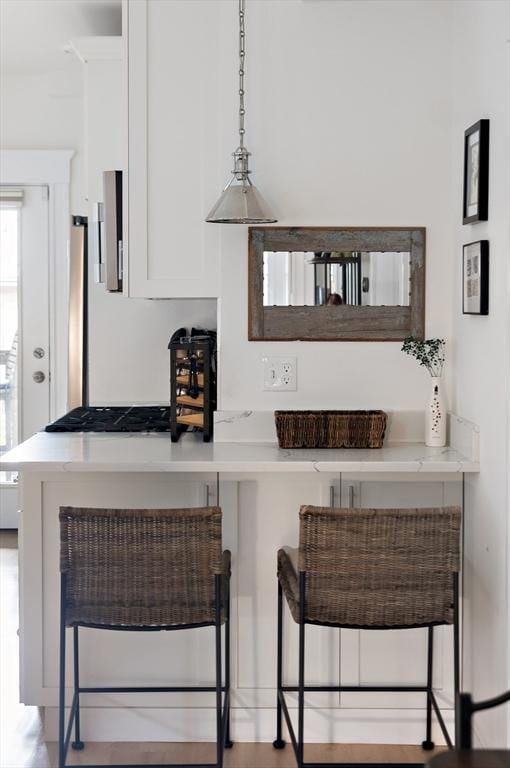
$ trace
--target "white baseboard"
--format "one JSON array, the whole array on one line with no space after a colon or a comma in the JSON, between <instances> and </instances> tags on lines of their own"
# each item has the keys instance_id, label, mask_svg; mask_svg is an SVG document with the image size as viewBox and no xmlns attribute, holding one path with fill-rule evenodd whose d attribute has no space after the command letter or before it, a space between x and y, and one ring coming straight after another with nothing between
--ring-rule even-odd
<instances>
[{"instance_id":1,"label":"white baseboard","mask_svg":"<svg viewBox=\"0 0 510 768\"><path fill-rule=\"evenodd\" d=\"M215 741L215 708L143 708L81 707L81 734L84 741L135 741L192 742ZM425 710L312 709L305 712L305 727L306 741L310 743L369 743L420 744L425 737ZM232 739L239 742L271 742L275 737L275 709L232 709ZM44 738L52 742L58 738L58 708L48 706L44 711ZM453 734L453 710L442 710L448 728ZM433 727L433 740L439 745L445 742L435 721ZM296 711L291 709L291 717L296 721Z\"/></svg>"}]
</instances>

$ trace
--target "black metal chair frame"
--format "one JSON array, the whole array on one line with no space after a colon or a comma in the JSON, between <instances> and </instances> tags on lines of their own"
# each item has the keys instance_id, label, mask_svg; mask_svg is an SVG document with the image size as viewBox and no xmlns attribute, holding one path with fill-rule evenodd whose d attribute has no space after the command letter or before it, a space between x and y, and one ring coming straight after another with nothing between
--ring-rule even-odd
<instances>
[{"instance_id":1,"label":"black metal chair frame","mask_svg":"<svg viewBox=\"0 0 510 768\"><path fill-rule=\"evenodd\" d=\"M510 690L498 696L490 699L477 702L473 702L471 695L468 693L460 693L458 699L458 706L459 716L456 723L456 743L459 749L471 750L472 746L472 728L471 723L473 714L477 712L498 706L510 701Z\"/></svg>"},{"instance_id":2,"label":"black metal chair frame","mask_svg":"<svg viewBox=\"0 0 510 768\"><path fill-rule=\"evenodd\" d=\"M59 768L66 768L66 759L74 723L74 740L71 747L76 750L82 750L85 746L80 737L80 694L93 693L167 693L190 692L201 693L208 692L216 694L216 761L212 763L186 763L186 768L222 768L224 748L232 748L233 743L230 739L230 575L215 574L215 621L195 624L159 627L117 626L76 622L73 626L74 674L74 690L67 728L65 722L65 670L66 648L66 572L61 574L59 694ZM79 626L84 627L122 631L174 631L209 626L215 626L215 654L216 686L90 687L81 687L79 677L79 643L78 630ZM224 579L226 584L224 604L225 681L222 685L222 674L223 670L221 633L222 605L222 583ZM151 768L180 768L181 763L151 764ZM142 768L139 764L110 765L110 768ZM105 768L101 765L84 765L80 763L81 768Z\"/></svg>"},{"instance_id":3,"label":"black metal chair frame","mask_svg":"<svg viewBox=\"0 0 510 768\"><path fill-rule=\"evenodd\" d=\"M341 685L335 686L305 685L305 625L310 624L342 628L342 625L323 624L319 622L310 622L305 619L306 591L306 572L300 571L298 575L299 581L299 654L298 685L283 685L283 590L279 580L278 585L277 713L277 737L273 743L274 748L283 749L286 743L282 737L282 713L283 713L296 759L298 768L376 768L380 763L358 763L304 762L304 692L422 692L427 693L426 738L422 743L423 750L431 750L435 747L431 737L433 708L448 747L452 749L453 745L434 693L432 686L433 662L433 625L428 625L427 682L425 686L359 686ZM454 647L454 680L455 702L458 698L460 678L459 617L459 584L458 573L453 573L453 581L454 619L453 623ZM297 738L290 716L285 697L285 693L298 693L298 721ZM402 763L384 763L384 768L402 768ZM406 764L406 768L423 768L423 763ZM457 732L458 709L455 703L455 721ZM376 627L355 627L359 629L376 629ZM377 627L377 629L396 629L396 627Z\"/></svg>"}]
</instances>

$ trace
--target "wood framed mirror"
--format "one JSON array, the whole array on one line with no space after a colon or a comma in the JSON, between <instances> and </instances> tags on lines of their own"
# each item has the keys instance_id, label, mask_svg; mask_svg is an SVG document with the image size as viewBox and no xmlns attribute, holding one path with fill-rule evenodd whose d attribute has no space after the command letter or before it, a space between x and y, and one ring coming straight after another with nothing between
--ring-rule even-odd
<instances>
[{"instance_id":1,"label":"wood framed mirror","mask_svg":"<svg viewBox=\"0 0 510 768\"><path fill-rule=\"evenodd\" d=\"M423 340L425 324L425 228L382 227L378 228L284 227L249 227L249 341L399 341L410 335Z\"/></svg>"}]
</instances>

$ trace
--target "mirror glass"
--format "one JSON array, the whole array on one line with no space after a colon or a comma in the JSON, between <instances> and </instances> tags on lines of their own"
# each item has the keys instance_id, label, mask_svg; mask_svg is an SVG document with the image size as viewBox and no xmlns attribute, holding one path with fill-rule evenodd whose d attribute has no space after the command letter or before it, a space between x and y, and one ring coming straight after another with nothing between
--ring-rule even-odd
<instances>
[{"instance_id":1,"label":"mirror glass","mask_svg":"<svg viewBox=\"0 0 510 768\"><path fill-rule=\"evenodd\" d=\"M331 305L374 306L410 306L410 252L343 251L339 252L296 252L263 251L263 306L320 306Z\"/></svg>"}]
</instances>

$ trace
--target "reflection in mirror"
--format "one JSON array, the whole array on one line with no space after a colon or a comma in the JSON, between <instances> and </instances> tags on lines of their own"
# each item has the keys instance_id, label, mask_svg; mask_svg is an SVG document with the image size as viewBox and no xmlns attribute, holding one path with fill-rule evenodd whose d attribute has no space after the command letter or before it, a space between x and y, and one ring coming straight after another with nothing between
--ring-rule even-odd
<instances>
[{"instance_id":1,"label":"reflection in mirror","mask_svg":"<svg viewBox=\"0 0 510 768\"><path fill-rule=\"evenodd\" d=\"M369 306L410 306L410 252L287 252L265 251L263 259L263 306L313 306L336 305Z\"/></svg>"}]
</instances>

